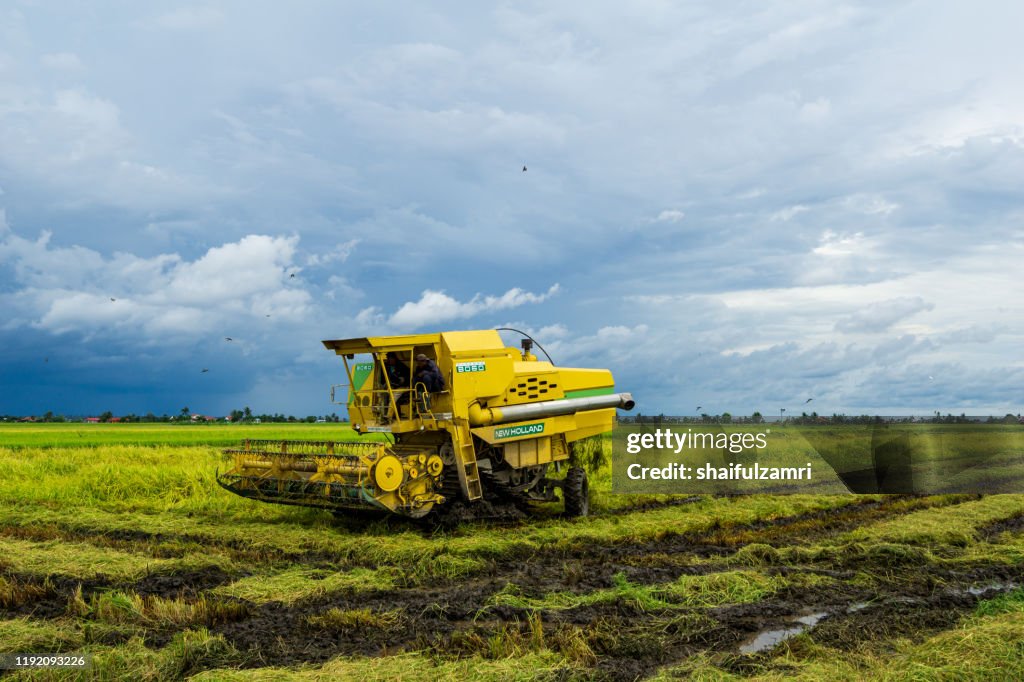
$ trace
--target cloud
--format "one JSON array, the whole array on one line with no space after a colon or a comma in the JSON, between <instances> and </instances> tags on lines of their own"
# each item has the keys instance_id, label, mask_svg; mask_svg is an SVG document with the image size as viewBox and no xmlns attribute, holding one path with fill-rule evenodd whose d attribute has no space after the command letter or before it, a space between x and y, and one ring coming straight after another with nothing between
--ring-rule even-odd
<instances>
[{"instance_id":1,"label":"cloud","mask_svg":"<svg viewBox=\"0 0 1024 682\"><path fill-rule=\"evenodd\" d=\"M872 248L872 242L866 238L861 231L851 235L840 235L828 229L821 237L819 245L812 250L814 254L827 257L841 257L857 255L861 255Z\"/></svg>"},{"instance_id":2,"label":"cloud","mask_svg":"<svg viewBox=\"0 0 1024 682\"><path fill-rule=\"evenodd\" d=\"M881 252L879 241L859 231L852 234L846 233L838 233L830 229L822 234L817 245L805 256L800 260L803 269L795 277L800 284L814 285L843 282L868 281L887 278L895 275L896 264L889 262L893 259L888 254Z\"/></svg>"},{"instance_id":3,"label":"cloud","mask_svg":"<svg viewBox=\"0 0 1024 682\"><path fill-rule=\"evenodd\" d=\"M862 212L867 215L877 215L888 216L901 207L898 204L888 200L884 197L880 195L874 195L856 194L843 198L842 205L850 210Z\"/></svg>"},{"instance_id":4,"label":"cloud","mask_svg":"<svg viewBox=\"0 0 1024 682\"><path fill-rule=\"evenodd\" d=\"M172 272L165 289L169 297L200 300L228 299L258 295L276 291L285 286L299 237L272 237L264 235L248 235L239 241L210 249L202 257L191 263L181 263Z\"/></svg>"},{"instance_id":5,"label":"cloud","mask_svg":"<svg viewBox=\"0 0 1024 682\"><path fill-rule=\"evenodd\" d=\"M847 333L871 333L884 331L904 319L923 311L933 310L935 306L919 297L904 297L871 304L859 311L836 322L835 330Z\"/></svg>"},{"instance_id":6,"label":"cloud","mask_svg":"<svg viewBox=\"0 0 1024 682\"><path fill-rule=\"evenodd\" d=\"M137 218L147 222L170 206L180 212L183 200L199 202L222 193L215 181L196 182L190 174L172 169L173 163L156 163L140 148L138 136L125 123L118 101L83 85L50 89L33 87L5 91L0 85L0 97L8 100L0 109L0 148L5 149L0 164L0 178L8 188L19 187L18 197L22 197L29 186L52 198L49 202L34 207L39 210L60 205L82 211L83 207L108 206L143 208L152 213Z\"/></svg>"},{"instance_id":7,"label":"cloud","mask_svg":"<svg viewBox=\"0 0 1024 682\"><path fill-rule=\"evenodd\" d=\"M45 54L40 58L41 65L49 69L64 71L79 71L84 69L84 65L77 54L69 52L60 52Z\"/></svg>"},{"instance_id":8,"label":"cloud","mask_svg":"<svg viewBox=\"0 0 1024 682\"><path fill-rule=\"evenodd\" d=\"M413 328L458 319L473 317L481 313L515 308L523 305L541 303L557 293L560 286L556 283L543 294L535 294L516 287L499 296L476 294L468 302L461 302L441 291L425 290L418 302L407 302L388 318L388 323L401 328ZM371 319L373 313L365 310L359 314L364 320Z\"/></svg>"},{"instance_id":9,"label":"cloud","mask_svg":"<svg viewBox=\"0 0 1024 682\"><path fill-rule=\"evenodd\" d=\"M965 327L953 329L936 335L937 340L945 344L991 343L1002 334L1007 332L1010 328L1002 324L993 324L989 325L970 325Z\"/></svg>"},{"instance_id":10,"label":"cloud","mask_svg":"<svg viewBox=\"0 0 1024 682\"><path fill-rule=\"evenodd\" d=\"M569 334L569 330L565 325L556 323L556 324L544 326L537 331L537 335L543 338L558 339L567 337Z\"/></svg>"},{"instance_id":11,"label":"cloud","mask_svg":"<svg viewBox=\"0 0 1024 682\"><path fill-rule=\"evenodd\" d=\"M556 330L550 343L544 341L551 337L543 329L538 331L537 338L560 364L571 362L596 366L604 365L622 367L623 363L631 359L642 358L641 362L646 369L657 364L659 350L648 356L650 350L651 328L645 324L631 325L610 325L599 327L595 332L571 334L562 330Z\"/></svg>"},{"instance_id":12,"label":"cloud","mask_svg":"<svg viewBox=\"0 0 1024 682\"><path fill-rule=\"evenodd\" d=\"M683 220L685 216L683 211L675 209L667 209L660 212L653 222L677 223Z\"/></svg>"},{"instance_id":13,"label":"cloud","mask_svg":"<svg viewBox=\"0 0 1024 682\"><path fill-rule=\"evenodd\" d=\"M351 300L365 297L365 292L352 285L347 278L337 275L332 275L328 278L326 290L324 295L328 298L332 300L339 297Z\"/></svg>"},{"instance_id":14,"label":"cloud","mask_svg":"<svg viewBox=\"0 0 1024 682\"><path fill-rule=\"evenodd\" d=\"M140 383L138 347L179 359L203 348L203 331L229 325L259 348L260 364L238 369L237 384L255 380L259 396L286 411L316 404L310 393L322 371L287 391L297 362L319 363L317 339L405 329L396 323L431 323L487 324L518 316L574 364L608 367L654 410L757 407L814 389L818 409L884 405L895 392L868 377L914 363L915 371L948 366L939 387L952 405L969 385L972 406L986 399L984 386L972 379L1014 363L1024 337L1020 271L1024 226L1024 95L1008 65L1024 60L1024 7L1004 2L980 14L956 3L837 6L783 3L751 9L734 3L550 5L540 12L479 4L459 13L431 5L264 5L238 14L232 5L195 0L182 6L106 8L71 2L57 15L39 3L22 3L0 21L0 181L8 221L21 238L0 226L1 362L8 395L25 396L48 379L17 356L74 345L81 363L106 366L113 381ZM574 293L487 314L482 302L508 291L557 281ZM95 396L103 377L66 370L61 385ZM148 389L177 402L180 392ZM38 390L41 405L56 391Z\"/></svg>"},{"instance_id":15,"label":"cloud","mask_svg":"<svg viewBox=\"0 0 1024 682\"><path fill-rule=\"evenodd\" d=\"M213 28L223 23L225 18L224 12L218 8L208 7L184 7L160 15L154 21L154 25L163 28L175 30L201 30Z\"/></svg>"},{"instance_id":16,"label":"cloud","mask_svg":"<svg viewBox=\"0 0 1024 682\"><path fill-rule=\"evenodd\" d=\"M98 130L116 130L119 126L119 108L110 101L81 90L73 89L56 91L54 99L54 110L60 114L80 121L91 128Z\"/></svg>"},{"instance_id":17,"label":"cloud","mask_svg":"<svg viewBox=\"0 0 1024 682\"><path fill-rule=\"evenodd\" d=\"M737 69L744 71L766 66L774 62L782 62L794 59L802 54L813 53L820 45L829 43L830 37L843 30L858 17L859 11L845 5L826 11L818 12L808 17L793 18L784 13L776 17L772 17L774 26L770 31L745 45L735 55L734 62Z\"/></svg>"},{"instance_id":18,"label":"cloud","mask_svg":"<svg viewBox=\"0 0 1024 682\"><path fill-rule=\"evenodd\" d=\"M333 263L343 263L348 259L352 252L359 243L360 239L352 239L338 245L333 249L328 251L313 253L308 256L306 262L307 266L312 267L319 267L326 266Z\"/></svg>"},{"instance_id":19,"label":"cloud","mask_svg":"<svg viewBox=\"0 0 1024 682\"><path fill-rule=\"evenodd\" d=\"M774 222L788 222L794 217L809 210L807 206L798 204L786 207L775 212L771 215L770 220Z\"/></svg>"},{"instance_id":20,"label":"cloud","mask_svg":"<svg viewBox=\"0 0 1024 682\"><path fill-rule=\"evenodd\" d=\"M253 235L210 249L192 262L176 254L161 254L147 258L120 252L108 257L82 246L59 247L51 245L51 233L45 232L34 242L10 233L0 243L0 263L12 267L19 288L0 297L10 314L8 328L27 326L57 334L77 332L91 336L129 335L146 343L166 342L167 337L192 339L229 324L269 315L299 322L309 313L311 298L309 292L290 283L288 276L299 238Z\"/></svg>"},{"instance_id":21,"label":"cloud","mask_svg":"<svg viewBox=\"0 0 1024 682\"><path fill-rule=\"evenodd\" d=\"M819 97L816 100L804 103L801 107L799 113L799 120L810 123L817 123L822 121L828 117L831 109L831 103L827 98Z\"/></svg>"},{"instance_id":22,"label":"cloud","mask_svg":"<svg viewBox=\"0 0 1024 682\"><path fill-rule=\"evenodd\" d=\"M915 362L892 367L872 368L849 393L847 399L856 403L895 407L902 414L906 414L909 408L920 414L929 415L936 411L943 413L994 414L1019 411L1020 386L1024 383L1024 367L977 368L961 363L926 364Z\"/></svg>"},{"instance_id":23,"label":"cloud","mask_svg":"<svg viewBox=\"0 0 1024 682\"><path fill-rule=\"evenodd\" d=\"M344 78L317 77L300 80L290 85L289 90L296 99L326 104L338 115L344 116L357 129L378 142L387 139L389 144L398 143L415 152L460 154L473 153L483 154L497 148L515 147L527 152L543 153L563 146L569 137L568 122L564 117L519 110L511 106L480 102L436 103L427 95L426 83L436 83L436 88L450 89L445 69L408 81L412 92L423 92L417 107L380 97L376 90L382 82L354 73ZM406 77L406 68L399 74Z\"/></svg>"}]
</instances>

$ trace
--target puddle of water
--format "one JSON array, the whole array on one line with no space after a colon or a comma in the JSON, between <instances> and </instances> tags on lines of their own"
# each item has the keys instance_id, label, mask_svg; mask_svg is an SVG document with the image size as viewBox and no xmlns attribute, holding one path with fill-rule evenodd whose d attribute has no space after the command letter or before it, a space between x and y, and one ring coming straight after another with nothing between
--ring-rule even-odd
<instances>
[{"instance_id":1,"label":"puddle of water","mask_svg":"<svg viewBox=\"0 0 1024 682\"><path fill-rule=\"evenodd\" d=\"M953 595L992 596L1008 592L1017 588L1020 584L1010 581L999 581L982 585L963 588L952 588L947 591ZM855 613L871 607L877 603L900 604L921 604L924 600L918 597L898 596L879 602L870 601L855 603L846 608L845 613L850 614Z\"/></svg>"},{"instance_id":2,"label":"puddle of water","mask_svg":"<svg viewBox=\"0 0 1024 682\"><path fill-rule=\"evenodd\" d=\"M739 653L745 655L758 653L769 649L784 641L804 632L829 616L831 612L817 612L799 616L793 616L788 619L790 626L763 630L746 640L739 648ZM954 590L959 594L970 594L974 596L989 595L993 593L1004 593L1017 588L1020 584L1010 581L996 582ZM872 606L874 602L867 601L852 604L845 609L845 613L852 614ZM921 603L923 599L907 596L890 598L887 603L903 603L914 604Z\"/></svg>"},{"instance_id":3,"label":"puddle of water","mask_svg":"<svg viewBox=\"0 0 1024 682\"><path fill-rule=\"evenodd\" d=\"M825 617L829 615L827 612L822 612L818 613L815 613L802 616L796 619L797 623L810 627L812 627Z\"/></svg>"},{"instance_id":4,"label":"puddle of water","mask_svg":"<svg viewBox=\"0 0 1024 682\"><path fill-rule=\"evenodd\" d=\"M771 648L783 641L803 632L807 628L803 626L763 631L759 633L753 638L742 644L739 648L740 654L752 654L761 652Z\"/></svg>"},{"instance_id":5,"label":"puddle of water","mask_svg":"<svg viewBox=\"0 0 1024 682\"><path fill-rule=\"evenodd\" d=\"M745 642L739 647L739 652L744 655L758 653L769 649L780 643L801 633L814 626L823 619L830 615L828 612L819 612L792 618L793 626L761 631Z\"/></svg>"},{"instance_id":6,"label":"puddle of water","mask_svg":"<svg viewBox=\"0 0 1024 682\"><path fill-rule=\"evenodd\" d=\"M1019 586L1013 582L995 582L984 585L968 587L966 590L960 591L975 596L981 596L991 592L995 592L1001 594L1015 589Z\"/></svg>"}]
</instances>

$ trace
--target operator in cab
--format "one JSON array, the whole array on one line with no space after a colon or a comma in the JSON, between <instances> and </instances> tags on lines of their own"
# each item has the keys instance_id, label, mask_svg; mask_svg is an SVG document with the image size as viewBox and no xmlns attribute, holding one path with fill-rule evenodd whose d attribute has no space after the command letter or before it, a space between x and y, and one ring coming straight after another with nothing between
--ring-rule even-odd
<instances>
[{"instance_id":1,"label":"operator in cab","mask_svg":"<svg viewBox=\"0 0 1024 682\"><path fill-rule=\"evenodd\" d=\"M421 353L416 356L416 366L414 378L415 383L422 383L426 387L427 391L432 393L444 390L445 386L444 379L436 363L425 355Z\"/></svg>"},{"instance_id":2,"label":"operator in cab","mask_svg":"<svg viewBox=\"0 0 1024 682\"><path fill-rule=\"evenodd\" d=\"M410 373L407 365L398 358L396 353L388 352L385 357L384 368L388 378L389 383L392 389L399 388L404 388L408 386L409 382Z\"/></svg>"}]
</instances>

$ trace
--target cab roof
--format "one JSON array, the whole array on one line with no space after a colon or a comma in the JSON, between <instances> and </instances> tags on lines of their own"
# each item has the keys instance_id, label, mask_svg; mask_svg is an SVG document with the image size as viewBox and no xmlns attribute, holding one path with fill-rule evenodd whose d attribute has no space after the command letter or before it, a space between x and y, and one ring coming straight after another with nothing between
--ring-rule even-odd
<instances>
[{"instance_id":1,"label":"cab roof","mask_svg":"<svg viewBox=\"0 0 1024 682\"><path fill-rule=\"evenodd\" d=\"M496 330L459 331L425 334L367 337L322 341L323 345L341 355L376 352L384 350L398 350L409 349L419 346L436 345L443 341L450 352L481 350L498 350L506 348Z\"/></svg>"}]
</instances>

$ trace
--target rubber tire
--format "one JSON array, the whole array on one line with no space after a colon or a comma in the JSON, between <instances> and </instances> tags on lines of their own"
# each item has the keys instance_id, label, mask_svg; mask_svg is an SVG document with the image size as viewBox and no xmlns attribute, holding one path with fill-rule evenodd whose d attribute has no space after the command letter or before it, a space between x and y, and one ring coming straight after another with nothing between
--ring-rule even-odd
<instances>
[{"instance_id":1,"label":"rubber tire","mask_svg":"<svg viewBox=\"0 0 1024 682\"><path fill-rule=\"evenodd\" d=\"M568 471L562 486L564 503L565 515L569 517L584 517L589 515L589 486L586 471L579 467L572 467Z\"/></svg>"}]
</instances>

